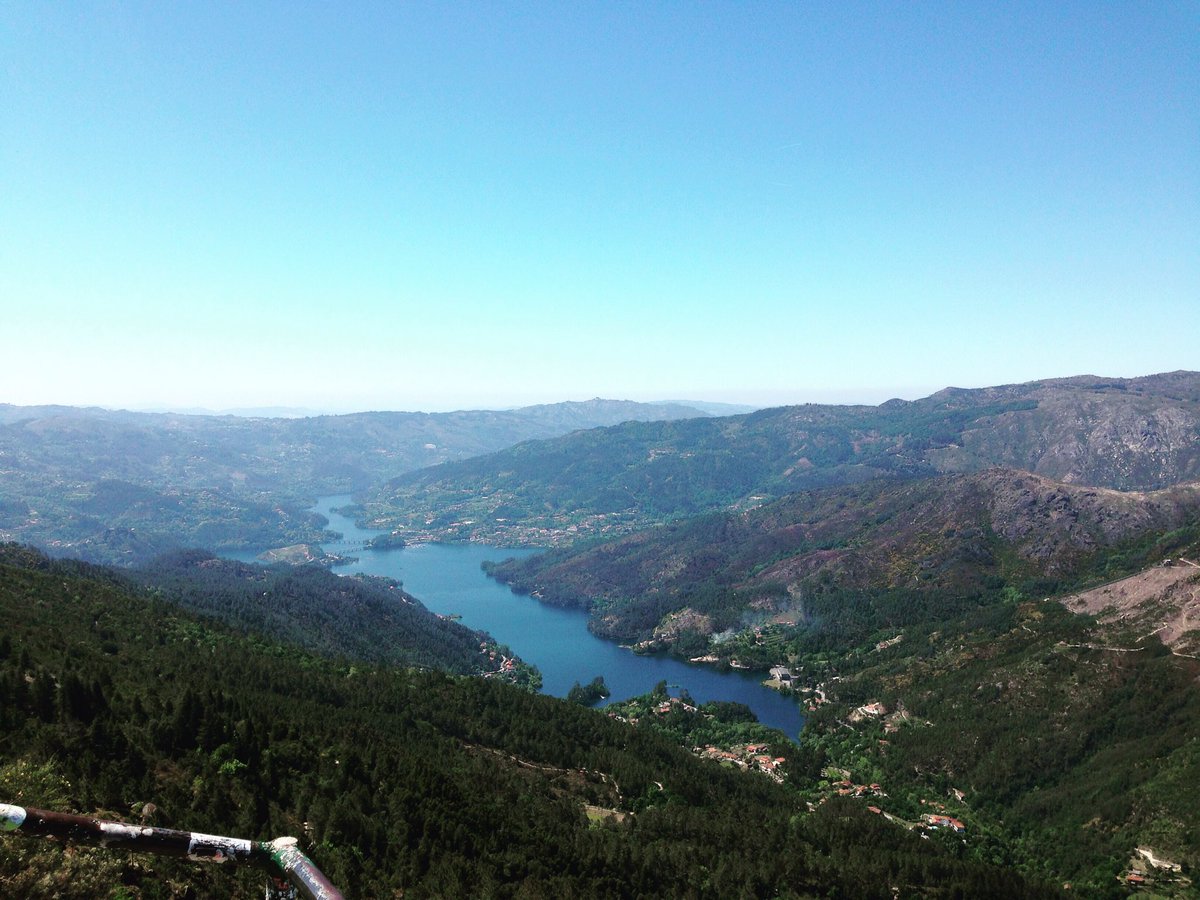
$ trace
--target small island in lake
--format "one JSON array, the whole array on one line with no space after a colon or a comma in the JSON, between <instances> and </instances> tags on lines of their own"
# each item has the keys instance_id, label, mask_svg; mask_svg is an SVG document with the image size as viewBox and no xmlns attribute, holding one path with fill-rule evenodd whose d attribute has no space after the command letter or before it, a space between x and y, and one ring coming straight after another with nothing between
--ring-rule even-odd
<instances>
[{"instance_id":1,"label":"small island in lake","mask_svg":"<svg viewBox=\"0 0 1200 900\"><path fill-rule=\"evenodd\" d=\"M591 706L610 696L611 692L607 687L602 676L598 676L589 684L585 686L576 681L568 693L566 699L570 702L586 706Z\"/></svg>"},{"instance_id":2,"label":"small island in lake","mask_svg":"<svg viewBox=\"0 0 1200 900\"><path fill-rule=\"evenodd\" d=\"M347 564L356 561L352 558L326 553L319 545L303 543L284 547L271 549L259 554L257 560L266 564L285 563L292 565L317 565L328 567Z\"/></svg>"},{"instance_id":3,"label":"small island in lake","mask_svg":"<svg viewBox=\"0 0 1200 900\"><path fill-rule=\"evenodd\" d=\"M400 549L406 546L405 540L395 533L388 533L375 536L364 543L364 549L374 550L393 549Z\"/></svg>"}]
</instances>

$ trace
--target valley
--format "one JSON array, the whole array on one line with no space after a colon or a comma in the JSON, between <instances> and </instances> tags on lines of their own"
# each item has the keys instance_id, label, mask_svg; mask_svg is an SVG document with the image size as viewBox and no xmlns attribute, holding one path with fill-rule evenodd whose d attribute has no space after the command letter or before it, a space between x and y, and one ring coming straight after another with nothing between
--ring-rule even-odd
<instances>
[{"instance_id":1,"label":"valley","mask_svg":"<svg viewBox=\"0 0 1200 900\"><path fill-rule=\"evenodd\" d=\"M1200 900L1200 117L1198 0L1102 3L572 2L159 3L7 1L0 16L0 900Z\"/></svg>"},{"instance_id":2,"label":"valley","mask_svg":"<svg viewBox=\"0 0 1200 900\"><path fill-rule=\"evenodd\" d=\"M59 407L18 407L0 403L0 540L17 540L52 548L54 553L120 565L137 565L165 551L198 546L221 551L320 543L332 537L306 509L317 496L362 489L403 472L498 449L523 440L644 418L704 416L701 411L676 404L644 404L596 399L499 411L484 410L443 413L376 412L291 419L198 416Z\"/></svg>"},{"instance_id":3,"label":"valley","mask_svg":"<svg viewBox=\"0 0 1200 900\"><path fill-rule=\"evenodd\" d=\"M0 642L1 790L8 802L60 809L106 810L108 815L217 833L298 835L319 867L348 896L609 895L723 897L743 891L799 897L825 895L833 886L848 897L880 897L879 885L942 884L938 892L1002 889L1011 897L1055 897L1045 882L990 863L961 860L904 832L875 828L867 813L847 803L828 803L811 815L789 784L698 759L667 736L495 680L323 656L196 616L158 598L132 591L108 570L47 560L29 552L9 551L0 561L0 611L7 625ZM75 898L106 896L247 896L262 889L250 871L70 848L5 835L0 841L0 890L13 896ZM846 843L847 828L867 835Z\"/></svg>"},{"instance_id":4,"label":"valley","mask_svg":"<svg viewBox=\"0 0 1200 900\"><path fill-rule=\"evenodd\" d=\"M498 548L480 544L456 545L426 544L360 554L358 561L337 569L338 573L384 577L401 583L431 611L444 616L454 616L460 624L486 632L537 669L543 691L557 697L568 697L573 685L603 676L614 702L650 692L659 682L669 684L673 692L687 691L699 701L735 701L751 708L760 721L782 732L787 740L795 740L804 721L794 701L762 686L760 672L693 666L667 654L637 654L589 630L587 614L514 594L504 585L486 577L482 569L489 560L529 556L529 549ZM335 529L355 540L371 540L371 532L364 531L336 511L349 498L336 496L324 499L317 507Z\"/></svg>"},{"instance_id":5,"label":"valley","mask_svg":"<svg viewBox=\"0 0 1200 900\"><path fill-rule=\"evenodd\" d=\"M172 823L219 832L299 832L316 863L353 894L730 896L1125 896L1133 890L1186 899L1199 861L1200 680L1196 586L1200 571L1200 374L1174 373L1137 379L1075 378L937 395L874 407L791 407L733 416L605 424L403 473L398 429L371 442L341 422L168 422L89 413L5 410L1 514L9 542L0 553L0 597L9 627L0 643L0 705L9 741L0 752L0 800L122 815L151 805ZM123 882L143 897L195 877L174 862L145 867L5 842L0 845L0 884L31 896L95 896L99 884ZM202 896L236 895L246 885L199 875Z\"/></svg>"},{"instance_id":6,"label":"valley","mask_svg":"<svg viewBox=\"0 0 1200 900\"><path fill-rule=\"evenodd\" d=\"M877 479L861 485L798 493L747 512L716 513L574 550L564 549L491 567L490 574L547 602L588 609L595 631L626 641L648 641L688 657L710 653L728 659L733 652L762 666L774 661L753 650L766 633L798 633L808 641L820 627L850 629L863 641L877 630L904 626L907 616L919 617L1008 594L1058 591L1076 583L1131 571L1145 559L1135 548L1166 533L1176 544L1199 538L1200 488L1190 484L1147 493L1123 492L1064 484L1011 469L993 469L971 475L948 475L894 482Z\"/></svg>"}]
</instances>

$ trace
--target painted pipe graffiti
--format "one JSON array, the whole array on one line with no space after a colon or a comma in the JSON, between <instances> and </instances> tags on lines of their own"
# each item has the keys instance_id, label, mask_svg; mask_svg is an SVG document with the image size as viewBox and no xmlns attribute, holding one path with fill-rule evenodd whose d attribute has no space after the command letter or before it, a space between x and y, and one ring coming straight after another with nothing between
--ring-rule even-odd
<instances>
[{"instance_id":1,"label":"painted pipe graffiti","mask_svg":"<svg viewBox=\"0 0 1200 900\"><path fill-rule=\"evenodd\" d=\"M253 864L265 869L272 875L285 879L301 896L315 900L343 900L343 896L299 849L295 838L286 837L267 842L257 842L221 836L127 824L0 803L0 832L23 834L111 848L179 857L201 862Z\"/></svg>"}]
</instances>

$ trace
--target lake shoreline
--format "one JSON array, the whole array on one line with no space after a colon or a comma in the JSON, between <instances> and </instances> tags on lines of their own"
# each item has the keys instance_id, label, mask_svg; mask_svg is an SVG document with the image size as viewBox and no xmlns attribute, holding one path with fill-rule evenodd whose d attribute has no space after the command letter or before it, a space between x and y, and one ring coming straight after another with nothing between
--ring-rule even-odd
<instances>
[{"instance_id":1,"label":"lake shoreline","mask_svg":"<svg viewBox=\"0 0 1200 900\"><path fill-rule=\"evenodd\" d=\"M430 610L440 615L461 615L464 626L486 632L543 673L543 693L564 699L576 682L585 684L602 675L612 695L595 708L652 692L657 683L677 684L699 702L714 700L740 702L752 709L762 723L781 730L794 742L805 721L799 703L761 684L762 672L738 669L723 671L664 653L638 654L590 631L587 611L540 602L536 597L521 595L484 573L483 562L533 555L535 549L474 543L420 542L397 548L375 548L359 553L359 562L337 568L338 573L378 575L396 580ZM354 545L373 540L379 533L361 527L336 509L348 505L347 496L320 497L313 510L329 519L329 530L342 533L338 544Z\"/></svg>"}]
</instances>

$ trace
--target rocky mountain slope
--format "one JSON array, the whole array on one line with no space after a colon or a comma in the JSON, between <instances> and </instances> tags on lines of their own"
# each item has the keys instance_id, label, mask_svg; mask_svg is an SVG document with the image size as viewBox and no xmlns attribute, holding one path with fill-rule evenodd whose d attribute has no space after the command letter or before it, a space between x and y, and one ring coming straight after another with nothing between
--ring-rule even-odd
<instances>
[{"instance_id":1,"label":"rocky mountain slope","mask_svg":"<svg viewBox=\"0 0 1200 900\"><path fill-rule=\"evenodd\" d=\"M1188 485L1151 492L1125 492L1060 483L1028 472L998 468L968 475L954 474L897 483L881 480L853 486L798 493L751 511L722 513L652 529L575 551L566 549L499 565L492 570L498 577L549 602L590 608L596 632L625 640L655 639L672 644L672 624L686 618L687 630L714 633L769 623L797 625L814 620L821 596L850 592L887 592L970 595L1007 585L1041 583L1044 589L1098 567L1121 565L1112 552L1152 536L1195 527L1200 515L1200 485Z\"/></svg>"},{"instance_id":2,"label":"rocky mountain slope","mask_svg":"<svg viewBox=\"0 0 1200 900\"><path fill-rule=\"evenodd\" d=\"M1178 372L1132 379L1080 377L973 390L948 389L916 402L893 400L876 407L800 406L761 411L750 415L673 422L633 423L523 444L487 456L438 466L403 476L364 496L363 515L375 526L442 540L480 539L545 546L572 542L582 535L620 534L649 524L734 506L748 506L792 492L839 484L981 470L998 465L1024 469L1064 483L1128 490L1151 490L1200 478L1200 373Z\"/></svg>"},{"instance_id":3,"label":"rocky mountain slope","mask_svg":"<svg viewBox=\"0 0 1200 900\"><path fill-rule=\"evenodd\" d=\"M985 465L1002 465L1032 471L1063 482L1105 486L1124 490L1151 489L1200 478L1200 374L1183 371L1131 379L1101 379L1085 376L972 392L948 390L927 399L947 405L1003 402L1017 398L1035 401L1037 407L1002 414L963 430L954 445L929 450L927 458L938 471L974 471Z\"/></svg>"}]
</instances>

